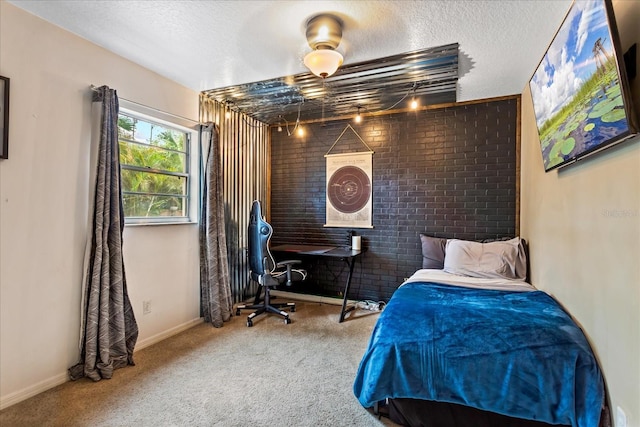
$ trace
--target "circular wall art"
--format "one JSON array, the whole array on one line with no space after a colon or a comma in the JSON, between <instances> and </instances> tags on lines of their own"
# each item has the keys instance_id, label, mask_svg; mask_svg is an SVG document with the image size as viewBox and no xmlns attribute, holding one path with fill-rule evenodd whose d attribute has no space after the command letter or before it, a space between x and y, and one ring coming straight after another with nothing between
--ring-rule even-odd
<instances>
[{"instance_id":1,"label":"circular wall art","mask_svg":"<svg viewBox=\"0 0 640 427\"><path fill-rule=\"evenodd\" d=\"M328 183L327 190L328 200L335 209L343 213L354 213L359 211L365 207L369 200L371 192L371 182L365 171L355 166L345 166L336 170L332 175Z\"/></svg>"}]
</instances>

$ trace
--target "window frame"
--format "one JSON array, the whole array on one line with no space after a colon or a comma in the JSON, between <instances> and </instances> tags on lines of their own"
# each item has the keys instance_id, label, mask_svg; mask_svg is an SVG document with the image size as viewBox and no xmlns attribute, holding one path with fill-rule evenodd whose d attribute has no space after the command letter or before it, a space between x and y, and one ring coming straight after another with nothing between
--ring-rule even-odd
<instances>
[{"instance_id":1,"label":"window frame","mask_svg":"<svg viewBox=\"0 0 640 427\"><path fill-rule=\"evenodd\" d=\"M186 216L130 217L125 216L125 226L191 224L198 223L199 175L198 163L199 153L199 129L198 125L186 126L177 121L185 122L186 120L176 120L171 115L153 111L153 114L147 114L134 107L120 105L119 114L152 124L185 133L187 137L185 151L169 149L161 147L165 150L185 154L185 172L174 172L158 169L147 168L139 166L120 164L120 169L154 173L186 179L186 194L178 196L185 199ZM127 143L149 145L135 141L126 139ZM163 195L159 193L148 193L155 195ZM168 196L176 197L175 193ZM121 188L124 196L125 189ZM117 142L120 143L120 137Z\"/></svg>"}]
</instances>

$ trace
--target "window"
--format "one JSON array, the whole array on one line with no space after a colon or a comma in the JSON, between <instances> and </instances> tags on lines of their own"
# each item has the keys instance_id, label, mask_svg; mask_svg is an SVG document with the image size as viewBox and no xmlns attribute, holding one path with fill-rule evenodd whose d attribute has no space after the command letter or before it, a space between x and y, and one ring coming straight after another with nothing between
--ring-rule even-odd
<instances>
[{"instance_id":1,"label":"window","mask_svg":"<svg viewBox=\"0 0 640 427\"><path fill-rule=\"evenodd\" d=\"M190 222L192 200L191 149L192 131L179 126L159 122L121 110L118 119L118 132L124 211L127 224Z\"/></svg>"}]
</instances>

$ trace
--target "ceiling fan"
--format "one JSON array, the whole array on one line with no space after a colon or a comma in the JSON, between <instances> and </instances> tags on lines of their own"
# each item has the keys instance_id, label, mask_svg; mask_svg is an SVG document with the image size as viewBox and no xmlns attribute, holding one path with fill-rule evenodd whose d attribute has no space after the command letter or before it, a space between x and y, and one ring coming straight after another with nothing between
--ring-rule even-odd
<instances>
[{"instance_id":1,"label":"ceiling fan","mask_svg":"<svg viewBox=\"0 0 640 427\"><path fill-rule=\"evenodd\" d=\"M306 28L306 36L308 44L313 50L304 57L304 65L315 75L324 79L334 74L343 62L343 57L336 49L340 44L342 37L342 21L334 15L328 14L319 14L309 19Z\"/></svg>"}]
</instances>

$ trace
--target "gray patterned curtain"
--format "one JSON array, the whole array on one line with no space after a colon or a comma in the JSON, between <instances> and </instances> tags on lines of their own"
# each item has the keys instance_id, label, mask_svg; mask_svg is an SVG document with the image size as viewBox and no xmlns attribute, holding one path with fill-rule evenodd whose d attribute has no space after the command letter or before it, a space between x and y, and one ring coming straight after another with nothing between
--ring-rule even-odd
<instances>
[{"instance_id":1,"label":"gray patterned curtain","mask_svg":"<svg viewBox=\"0 0 640 427\"><path fill-rule=\"evenodd\" d=\"M223 195L222 176L220 164L218 129L214 123L208 123L201 129L202 143L201 150L202 158L200 163L201 171L201 189L202 195L200 215L200 272L201 314L206 322L210 323L215 327L222 327L224 321L228 321L231 317L233 304L230 284L225 227L225 217Z\"/></svg>"},{"instance_id":2,"label":"gray patterned curtain","mask_svg":"<svg viewBox=\"0 0 640 427\"><path fill-rule=\"evenodd\" d=\"M92 141L97 147L94 157L97 165L92 165L92 178L95 177L95 192L92 198L91 216L93 224L87 243L83 284L81 335L81 361L69 369L71 379L75 380L85 376L97 381L103 378L111 378L115 369L133 364L133 353L138 335L138 328L127 291L122 251L122 234L124 226L124 217L121 188L117 123L119 107L116 91L103 86L94 90L92 110L98 114L101 123L91 125L99 127L98 142Z\"/></svg>"}]
</instances>

